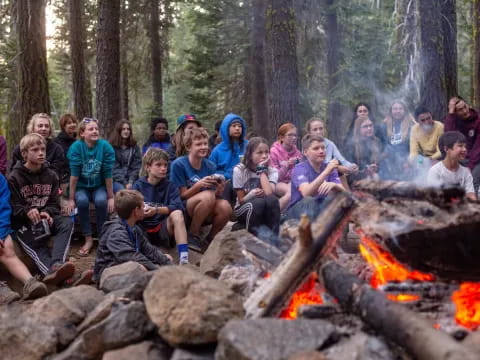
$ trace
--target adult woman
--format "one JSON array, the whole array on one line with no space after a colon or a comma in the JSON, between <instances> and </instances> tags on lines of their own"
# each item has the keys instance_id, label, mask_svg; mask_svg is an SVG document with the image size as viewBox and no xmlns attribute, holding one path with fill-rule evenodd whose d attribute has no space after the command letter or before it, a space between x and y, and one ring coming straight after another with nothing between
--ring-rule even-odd
<instances>
[{"instance_id":1,"label":"adult woman","mask_svg":"<svg viewBox=\"0 0 480 360\"><path fill-rule=\"evenodd\" d=\"M52 140L63 148L65 157L67 153L70 146L76 141L78 121L75 115L67 113L61 116L59 123L61 130L57 137Z\"/></svg>"},{"instance_id":2,"label":"adult woman","mask_svg":"<svg viewBox=\"0 0 480 360\"><path fill-rule=\"evenodd\" d=\"M137 142L133 136L133 130L130 122L126 120L122 120L117 123L109 141L115 152L115 161L113 169L114 193L125 188L130 189L135 181L138 179L142 161L142 157Z\"/></svg>"}]
</instances>

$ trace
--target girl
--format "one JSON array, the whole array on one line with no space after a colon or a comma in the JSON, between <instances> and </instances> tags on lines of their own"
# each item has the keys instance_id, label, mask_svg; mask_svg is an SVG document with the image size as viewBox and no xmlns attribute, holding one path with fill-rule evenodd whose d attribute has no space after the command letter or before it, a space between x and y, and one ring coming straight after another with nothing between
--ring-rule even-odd
<instances>
[{"instance_id":1,"label":"girl","mask_svg":"<svg viewBox=\"0 0 480 360\"><path fill-rule=\"evenodd\" d=\"M131 123L126 120L122 120L117 123L113 132L109 140L115 151L115 160L113 169L114 193L115 193L124 188L130 189L135 181L138 179L142 161L141 153L133 134Z\"/></svg>"},{"instance_id":2,"label":"girl","mask_svg":"<svg viewBox=\"0 0 480 360\"><path fill-rule=\"evenodd\" d=\"M246 149L245 155L241 164L236 165L233 171L233 187L237 195L237 203L234 211L239 223L245 226L247 230L260 238L264 238L275 241L278 235L280 219L280 206L278 198L275 195L275 188L278 178L278 173L276 169L269 166L269 147L267 142L264 138L258 137L254 137L250 141ZM271 231L265 232L260 230L263 225Z\"/></svg>"},{"instance_id":3,"label":"girl","mask_svg":"<svg viewBox=\"0 0 480 360\"><path fill-rule=\"evenodd\" d=\"M280 207L283 211L290 201L291 193L291 188L290 184L291 180L291 174L294 166L302 160L302 154L298 149L296 145L297 139L297 129L292 123L287 123L280 126L277 133L277 141L271 146L270 153L272 166L278 170L279 174L278 182L275 193L280 197Z\"/></svg>"},{"instance_id":4,"label":"girl","mask_svg":"<svg viewBox=\"0 0 480 360\"><path fill-rule=\"evenodd\" d=\"M191 130L195 128L201 127L201 123L196 119L195 115L191 114L186 114L180 116L177 120L177 128L170 147L166 150L169 155L169 161L170 163L177 158L183 156L187 155L187 151L184 142L185 134Z\"/></svg>"},{"instance_id":5,"label":"girl","mask_svg":"<svg viewBox=\"0 0 480 360\"><path fill-rule=\"evenodd\" d=\"M108 214L114 211L112 170L115 159L115 153L111 145L105 140L99 138L99 132L97 120L90 118L84 118L79 125L79 132L80 140L77 140L70 148L67 155L70 162L70 168L71 174L70 178L69 199L65 210L71 215L76 207L78 208L79 218L81 230L85 238L85 243L78 253L79 256L87 256L91 250L93 243L89 212L90 201L94 202L96 210L96 224L98 236L101 231Z\"/></svg>"}]
</instances>

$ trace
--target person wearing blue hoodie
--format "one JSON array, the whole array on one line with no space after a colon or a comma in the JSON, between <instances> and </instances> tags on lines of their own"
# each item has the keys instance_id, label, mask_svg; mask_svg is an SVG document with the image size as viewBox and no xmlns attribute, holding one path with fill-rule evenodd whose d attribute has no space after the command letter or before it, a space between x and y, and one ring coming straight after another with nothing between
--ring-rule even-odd
<instances>
[{"instance_id":1,"label":"person wearing blue hoodie","mask_svg":"<svg viewBox=\"0 0 480 360\"><path fill-rule=\"evenodd\" d=\"M244 155L248 142L245 138L246 134L246 124L242 117L229 112L223 120L220 129L220 135L223 141L214 148L209 158L216 166L216 173L224 176L227 181L223 195L224 199L230 202L234 201L235 196L231 182L233 174L233 168L240 163Z\"/></svg>"}]
</instances>

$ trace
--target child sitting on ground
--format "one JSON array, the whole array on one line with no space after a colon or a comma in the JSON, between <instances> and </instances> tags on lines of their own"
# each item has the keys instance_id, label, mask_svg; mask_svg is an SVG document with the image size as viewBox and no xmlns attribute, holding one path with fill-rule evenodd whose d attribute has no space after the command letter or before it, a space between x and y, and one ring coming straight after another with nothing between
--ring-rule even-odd
<instances>
[{"instance_id":1,"label":"child sitting on ground","mask_svg":"<svg viewBox=\"0 0 480 360\"><path fill-rule=\"evenodd\" d=\"M232 209L229 203L218 197L223 193L225 182L223 176L216 174L216 165L207 159L208 150L208 132L203 128L195 128L188 132L184 140L188 155L178 158L171 164L170 180L180 188L180 194L182 199L186 200L186 211L190 221L188 242L191 249L197 251L204 251L208 244L202 243L199 236L202 225L212 224L212 227L206 239L208 243L213 239L216 234L226 225L232 213Z\"/></svg>"},{"instance_id":2,"label":"child sitting on ground","mask_svg":"<svg viewBox=\"0 0 480 360\"><path fill-rule=\"evenodd\" d=\"M172 259L170 255L164 254L157 248L149 243L142 229L135 224L144 219L144 208L145 206L142 194L135 190L120 190L114 196L115 209L118 215L115 219L105 223L99 240L94 269L94 281L100 280L102 272L107 268L127 262L132 261L139 263L147 270L155 270L162 265L168 265L172 263Z\"/></svg>"},{"instance_id":3,"label":"child sitting on ground","mask_svg":"<svg viewBox=\"0 0 480 360\"><path fill-rule=\"evenodd\" d=\"M175 246L176 242L179 255L179 264L188 264L188 253L187 234L183 215L184 207L179 192L178 187L167 179L168 163L168 154L164 151L157 148L150 148L145 154L142 167L147 175L134 182L133 189L142 193L146 204L145 209L144 220L140 223L141 227L145 230L150 241L153 245L171 248Z\"/></svg>"},{"instance_id":4,"label":"child sitting on ground","mask_svg":"<svg viewBox=\"0 0 480 360\"><path fill-rule=\"evenodd\" d=\"M45 275L43 282L47 284L59 285L74 275L75 268L73 264L66 261L74 225L69 217L60 216L58 175L54 171L46 166L46 139L39 134L33 133L23 137L20 142L20 150L25 163L18 161L8 177L11 194L12 218L12 227L15 231L14 238L21 246L27 255L32 258L40 272ZM54 235L52 252L50 253L48 242L50 235Z\"/></svg>"},{"instance_id":5,"label":"child sitting on ground","mask_svg":"<svg viewBox=\"0 0 480 360\"><path fill-rule=\"evenodd\" d=\"M465 189L467 198L473 200L477 199L474 189L473 178L469 168L460 165L460 161L465 159L467 151L466 146L466 138L460 131L449 131L440 136L439 143L439 147L444 157L443 161L439 162L430 168L427 178L427 183L432 186L449 185L459 185Z\"/></svg>"},{"instance_id":6,"label":"child sitting on ground","mask_svg":"<svg viewBox=\"0 0 480 360\"><path fill-rule=\"evenodd\" d=\"M278 180L278 171L274 168L269 166L269 146L266 140L260 137L254 137L250 141L247 147L242 163L236 166L233 171L233 187L237 194L237 204L235 208L235 214L240 224L245 225L246 229L258 237L275 241L278 236L280 217L280 209L279 200L274 193L276 184ZM261 231L262 225L270 230L268 231Z\"/></svg>"},{"instance_id":7,"label":"child sitting on ground","mask_svg":"<svg viewBox=\"0 0 480 360\"><path fill-rule=\"evenodd\" d=\"M312 220L320 213L323 200L331 193L335 191L344 191L338 175L337 168L339 164L338 160L334 159L325 164L326 148L324 140L321 136L307 134L302 139L302 147L306 160L295 166L292 173L291 192L291 198L287 213L287 218L292 218L299 219L302 214L306 214Z\"/></svg>"}]
</instances>

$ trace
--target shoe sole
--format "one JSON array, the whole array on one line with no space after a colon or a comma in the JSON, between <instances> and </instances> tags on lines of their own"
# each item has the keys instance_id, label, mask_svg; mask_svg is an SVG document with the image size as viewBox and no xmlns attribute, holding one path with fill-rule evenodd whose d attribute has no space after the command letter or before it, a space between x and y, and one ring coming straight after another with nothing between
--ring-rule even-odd
<instances>
[{"instance_id":1,"label":"shoe sole","mask_svg":"<svg viewBox=\"0 0 480 360\"><path fill-rule=\"evenodd\" d=\"M52 285L58 285L65 281L73 276L75 272L75 268L73 264L68 262L64 264L56 271L57 272L51 274L52 276L47 275L43 280L44 285L45 284Z\"/></svg>"},{"instance_id":2,"label":"shoe sole","mask_svg":"<svg viewBox=\"0 0 480 360\"><path fill-rule=\"evenodd\" d=\"M78 280L75 281L72 286L87 285L92 283L93 273L93 271L92 270L88 270L84 272L83 272Z\"/></svg>"}]
</instances>

